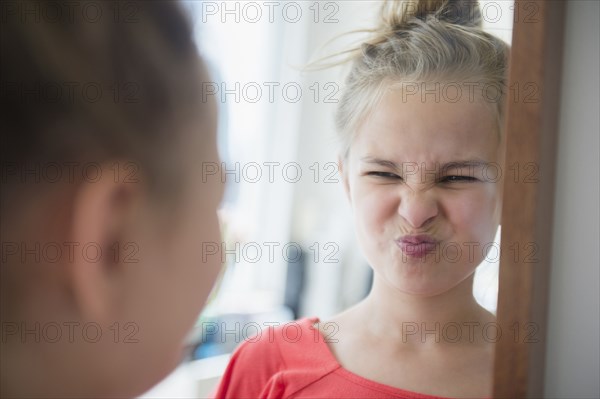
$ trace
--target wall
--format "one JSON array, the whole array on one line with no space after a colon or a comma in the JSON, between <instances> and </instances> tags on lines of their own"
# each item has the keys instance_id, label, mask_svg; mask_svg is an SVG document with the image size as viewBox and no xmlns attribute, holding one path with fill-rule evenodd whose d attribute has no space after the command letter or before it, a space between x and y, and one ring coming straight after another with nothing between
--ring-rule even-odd
<instances>
[{"instance_id":1,"label":"wall","mask_svg":"<svg viewBox=\"0 0 600 399\"><path fill-rule=\"evenodd\" d=\"M549 317L545 382L545 397L550 398L600 398L600 336L599 319L600 315L599 196L600 101L599 97L600 87L599 78L600 64L599 37L600 2L592 1L567 1L566 24L557 165L552 262L549 306Z\"/></svg>"}]
</instances>

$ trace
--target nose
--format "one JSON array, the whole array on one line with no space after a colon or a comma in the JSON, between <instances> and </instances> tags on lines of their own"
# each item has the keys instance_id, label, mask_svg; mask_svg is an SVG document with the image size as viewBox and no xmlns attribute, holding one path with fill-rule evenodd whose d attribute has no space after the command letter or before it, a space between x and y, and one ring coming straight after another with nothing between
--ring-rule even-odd
<instances>
[{"instance_id":1,"label":"nose","mask_svg":"<svg viewBox=\"0 0 600 399\"><path fill-rule=\"evenodd\" d=\"M413 191L402 195L398 208L398 212L403 219L413 228L416 229L427 226L438 214L439 208L437 201L430 193Z\"/></svg>"}]
</instances>

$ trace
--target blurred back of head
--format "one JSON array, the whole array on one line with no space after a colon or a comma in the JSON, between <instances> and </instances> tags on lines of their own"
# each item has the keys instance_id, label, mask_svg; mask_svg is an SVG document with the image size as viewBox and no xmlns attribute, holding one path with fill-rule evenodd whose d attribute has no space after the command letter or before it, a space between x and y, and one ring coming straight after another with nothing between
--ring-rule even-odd
<instances>
[{"instance_id":1,"label":"blurred back of head","mask_svg":"<svg viewBox=\"0 0 600 399\"><path fill-rule=\"evenodd\" d=\"M194 42L192 29L176 1L88 2L3 1L1 20L0 145L1 166L0 225L2 240L2 396L99 397L137 395L155 383L175 366L182 356L182 341L196 320L220 266L220 258L200 265L200 242L220 239L216 212L219 192L217 185L202 185L197 175L202 160L217 161L214 104L202 101L201 88L207 73ZM80 250L87 242L105 251L100 261L89 260ZM86 322L102 327L97 342L80 333ZM135 329L137 345L123 345L124 324ZM47 326L59 329L59 339L44 337ZM56 262L55 250L63 255ZM128 178L137 184L126 185Z\"/></svg>"},{"instance_id":2,"label":"blurred back of head","mask_svg":"<svg viewBox=\"0 0 600 399\"><path fill-rule=\"evenodd\" d=\"M2 84L0 106L2 129L3 192L10 200L19 183L30 180L44 180L36 176L23 176L23 171L50 162L100 162L110 159L125 158L135 160L152 183L168 184L168 172L172 166L177 132L174 128L189 114L203 110L198 105L200 63L190 27L179 8L172 2L55 2L23 1L4 6L1 37L2 64L1 68Z\"/></svg>"}]
</instances>

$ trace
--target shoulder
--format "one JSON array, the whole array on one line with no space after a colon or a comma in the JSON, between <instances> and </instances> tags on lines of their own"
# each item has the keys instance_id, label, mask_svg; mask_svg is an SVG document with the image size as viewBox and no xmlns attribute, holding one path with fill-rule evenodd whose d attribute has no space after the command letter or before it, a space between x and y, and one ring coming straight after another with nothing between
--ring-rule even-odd
<instances>
[{"instance_id":1,"label":"shoulder","mask_svg":"<svg viewBox=\"0 0 600 399\"><path fill-rule=\"evenodd\" d=\"M306 318L280 325L268 327L243 342L234 352L223 376L216 393L216 397L220 398L231 397L283 397L331 371L335 366L327 356L323 356L322 349L323 343L319 331L312 326L319 320L315 318Z\"/></svg>"},{"instance_id":2,"label":"shoulder","mask_svg":"<svg viewBox=\"0 0 600 399\"><path fill-rule=\"evenodd\" d=\"M260 331L253 336L246 339L233 353L230 364L240 366L250 364L254 368L259 368L265 372L276 372L291 367L296 367L304 360L304 356L297 355L314 352L319 332L312 325L319 320L315 318L304 318L278 325L272 325Z\"/></svg>"}]
</instances>

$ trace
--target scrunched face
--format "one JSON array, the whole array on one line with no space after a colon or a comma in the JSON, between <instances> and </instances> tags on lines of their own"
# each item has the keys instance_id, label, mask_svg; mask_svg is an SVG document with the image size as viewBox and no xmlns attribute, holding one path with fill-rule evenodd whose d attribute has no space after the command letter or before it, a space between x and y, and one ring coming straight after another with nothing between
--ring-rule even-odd
<instances>
[{"instance_id":1,"label":"scrunched face","mask_svg":"<svg viewBox=\"0 0 600 399\"><path fill-rule=\"evenodd\" d=\"M353 141L346 159L339 161L346 191L353 210L359 243L376 276L393 288L412 295L433 296L450 290L473 274L492 246L500 220L501 207L503 150L495 123L494 116L487 105L464 96L460 101L452 102L433 96L405 95L400 91L391 89L386 92L378 106L360 126Z\"/></svg>"}]
</instances>

